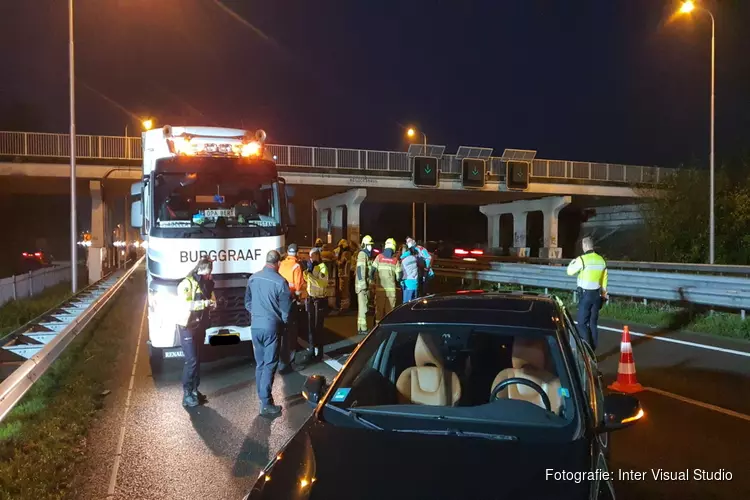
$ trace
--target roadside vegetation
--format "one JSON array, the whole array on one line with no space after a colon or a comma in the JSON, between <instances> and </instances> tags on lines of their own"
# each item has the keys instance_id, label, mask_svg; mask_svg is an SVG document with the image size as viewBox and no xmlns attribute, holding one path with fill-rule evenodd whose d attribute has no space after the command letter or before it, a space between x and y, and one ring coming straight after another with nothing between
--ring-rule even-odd
<instances>
[{"instance_id":1,"label":"roadside vegetation","mask_svg":"<svg viewBox=\"0 0 750 500\"><path fill-rule=\"evenodd\" d=\"M107 309L75 339L42 378L37 381L21 402L0 424L0 499L61 499L70 498L75 469L85 456L86 432L96 412L104 403L106 384L114 374L117 359L124 341L132 330L134 313L142 304L142 294L132 292L137 285L132 282L125 285ZM55 303L51 297L39 309L46 310L65 298L65 292L59 291Z\"/></svg>"},{"instance_id":2,"label":"roadside vegetation","mask_svg":"<svg viewBox=\"0 0 750 500\"><path fill-rule=\"evenodd\" d=\"M65 282L48 288L38 295L33 297L10 301L0 307L0 337L22 326L29 321L59 304L72 295L70 282Z\"/></svg>"},{"instance_id":3,"label":"roadside vegetation","mask_svg":"<svg viewBox=\"0 0 750 500\"><path fill-rule=\"evenodd\" d=\"M611 297L610 302L601 309L599 318L657 328L667 326L674 316L680 309L672 304L654 301L649 301L645 304L641 301L620 297ZM693 322L687 325L685 329L693 332L702 333L737 339L750 340L750 319L744 320L737 314L717 312L712 314L700 316ZM563 301L568 309L574 312L576 308L572 293L549 289L549 293L556 295ZM490 290L521 290L522 287L513 285L501 285L483 282L479 288ZM545 290L529 287L523 287L523 291L543 293ZM464 289L472 289L471 285L466 285Z\"/></svg>"}]
</instances>

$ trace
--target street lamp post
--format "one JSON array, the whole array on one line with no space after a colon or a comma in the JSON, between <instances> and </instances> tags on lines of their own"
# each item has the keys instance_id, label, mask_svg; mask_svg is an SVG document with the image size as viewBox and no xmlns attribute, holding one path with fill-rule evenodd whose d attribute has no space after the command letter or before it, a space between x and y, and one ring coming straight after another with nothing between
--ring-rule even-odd
<instances>
[{"instance_id":1,"label":"street lamp post","mask_svg":"<svg viewBox=\"0 0 750 500\"><path fill-rule=\"evenodd\" d=\"M71 273L71 286L73 294L77 292L78 281L77 264L78 266L77 243L77 207L76 184L76 137L75 114L75 80L74 57L74 0L69 0L68 4L69 26L69 86L70 126L70 198L71 205L70 224Z\"/></svg>"},{"instance_id":2,"label":"street lamp post","mask_svg":"<svg viewBox=\"0 0 750 500\"><path fill-rule=\"evenodd\" d=\"M714 146L715 128L715 20L714 16L710 10L702 6L698 7L693 1L688 0L683 3L679 11L682 14L688 14L697 9L707 12L711 20L712 33L711 38L711 83L710 112L710 203L709 226L709 264L715 264L715 150Z\"/></svg>"},{"instance_id":3,"label":"street lamp post","mask_svg":"<svg viewBox=\"0 0 750 500\"><path fill-rule=\"evenodd\" d=\"M426 201L423 205L423 244L426 244L427 234L427 206ZM415 203L412 203L412 233L414 238L416 238L416 222ZM420 130L420 132L423 138L424 150L424 155L427 156L428 149L427 148L427 137L425 133ZM407 136L411 138L415 136L416 132L414 128L409 128L407 131Z\"/></svg>"}]
</instances>

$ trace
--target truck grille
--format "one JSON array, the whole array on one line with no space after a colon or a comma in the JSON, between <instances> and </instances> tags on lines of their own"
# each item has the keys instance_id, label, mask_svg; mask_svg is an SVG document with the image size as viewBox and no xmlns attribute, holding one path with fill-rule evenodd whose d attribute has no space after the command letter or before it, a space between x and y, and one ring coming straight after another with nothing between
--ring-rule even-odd
<instances>
[{"instance_id":1,"label":"truck grille","mask_svg":"<svg viewBox=\"0 0 750 500\"><path fill-rule=\"evenodd\" d=\"M249 313L245 310L244 303L245 288L237 287L239 288L229 288L215 289L214 291L217 301L217 308L210 312L210 327L230 326L245 327L250 326L250 318Z\"/></svg>"}]
</instances>

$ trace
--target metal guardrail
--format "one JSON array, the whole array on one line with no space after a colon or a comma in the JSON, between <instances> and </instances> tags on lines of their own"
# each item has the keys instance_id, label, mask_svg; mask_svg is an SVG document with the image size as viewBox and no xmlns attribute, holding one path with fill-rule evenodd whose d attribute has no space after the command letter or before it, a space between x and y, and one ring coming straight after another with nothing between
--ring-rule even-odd
<instances>
[{"instance_id":1,"label":"metal guardrail","mask_svg":"<svg viewBox=\"0 0 750 500\"><path fill-rule=\"evenodd\" d=\"M371 174L379 172L411 172L411 164L407 152L283 145L268 145L269 149L276 157L277 164L281 167L290 167L361 170ZM671 169L654 167L606 163L534 159L530 175L532 179L546 179L560 181L590 181L594 182L658 184ZM0 131L0 155L63 158L69 157L69 134L63 134ZM140 137L77 135L77 158L109 160L138 160L142 158L142 141ZM439 172L446 174L460 174L462 160L455 155L444 155L439 161ZM503 178L506 170L505 161L499 157L491 157L488 161L488 173Z\"/></svg>"},{"instance_id":2,"label":"metal guardrail","mask_svg":"<svg viewBox=\"0 0 750 500\"><path fill-rule=\"evenodd\" d=\"M750 276L750 266L738 265L719 265L659 262L622 261L607 260L608 269L638 270L645 271L659 271L692 274L727 275ZM475 267L482 264L487 265L491 263L508 263L531 264L559 266L567 266L572 259L550 259L527 257L510 257L486 255L479 257L475 257L476 262ZM459 259L441 259L438 261L449 267L454 267ZM465 260L462 262L471 263Z\"/></svg>"},{"instance_id":3,"label":"metal guardrail","mask_svg":"<svg viewBox=\"0 0 750 500\"><path fill-rule=\"evenodd\" d=\"M2 347L6 350L27 360L14 370L0 385L0 420L1 422L33 385L46 371L72 341L78 335L117 292L140 264L144 257L140 257L128 270L119 270L102 280L78 293L56 308L40 316L4 338L7 343Z\"/></svg>"},{"instance_id":4,"label":"metal guardrail","mask_svg":"<svg viewBox=\"0 0 750 500\"><path fill-rule=\"evenodd\" d=\"M744 311L750 309L750 279L737 277L669 272L642 271L615 269L608 262L608 272L609 282L608 291L609 295L667 301L680 301L679 289L683 289L686 299L694 303L706 306ZM472 262L442 259L435 262L434 270L440 276L479 280L500 283L529 286L539 288L576 291L576 279L567 275L565 267L546 265L494 262Z\"/></svg>"}]
</instances>

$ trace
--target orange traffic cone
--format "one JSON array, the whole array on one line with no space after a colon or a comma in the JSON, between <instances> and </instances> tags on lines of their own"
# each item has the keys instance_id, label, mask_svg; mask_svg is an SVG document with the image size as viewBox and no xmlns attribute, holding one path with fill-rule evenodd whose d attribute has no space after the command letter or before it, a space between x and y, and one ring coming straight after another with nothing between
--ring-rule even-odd
<instances>
[{"instance_id":1,"label":"orange traffic cone","mask_svg":"<svg viewBox=\"0 0 750 500\"><path fill-rule=\"evenodd\" d=\"M624 393L636 393L643 390L642 385L638 383L636 376L636 372L631 343L629 330L629 326L624 326L621 344L621 356L618 368L618 373L617 380L607 387L611 390Z\"/></svg>"}]
</instances>

